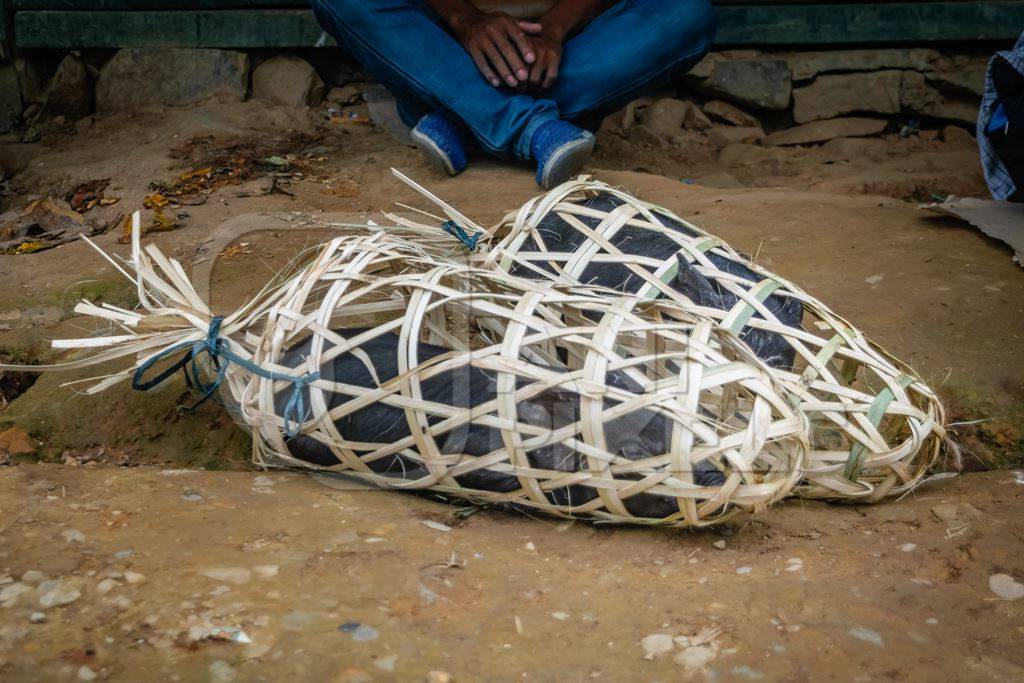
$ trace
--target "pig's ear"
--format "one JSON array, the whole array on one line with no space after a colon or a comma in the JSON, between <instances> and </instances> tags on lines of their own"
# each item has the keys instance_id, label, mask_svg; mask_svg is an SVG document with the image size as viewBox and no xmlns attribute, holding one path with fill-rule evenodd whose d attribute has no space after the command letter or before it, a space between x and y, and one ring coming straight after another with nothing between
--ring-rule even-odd
<instances>
[{"instance_id":1,"label":"pig's ear","mask_svg":"<svg viewBox=\"0 0 1024 683\"><path fill-rule=\"evenodd\" d=\"M681 252L676 254L679 266L675 280L675 288L682 292L698 305L721 309L728 308L719 287L697 271Z\"/></svg>"}]
</instances>

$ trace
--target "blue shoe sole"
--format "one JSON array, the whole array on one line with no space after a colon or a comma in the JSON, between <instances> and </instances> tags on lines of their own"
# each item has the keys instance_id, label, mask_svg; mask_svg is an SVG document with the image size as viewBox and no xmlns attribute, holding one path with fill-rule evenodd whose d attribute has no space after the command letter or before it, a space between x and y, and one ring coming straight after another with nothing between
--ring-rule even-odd
<instances>
[{"instance_id":1,"label":"blue shoe sole","mask_svg":"<svg viewBox=\"0 0 1024 683\"><path fill-rule=\"evenodd\" d=\"M563 145L552 154L543 168L539 170L537 181L542 188L549 190L563 183L575 175L589 159L594 148L595 138L592 134L588 133L583 137L569 142Z\"/></svg>"},{"instance_id":2,"label":"blue shoe sole","mask_svg":"<svg viewBox=\"0 0 1024 683\"><path fill-rule=\"evenodd\" d=\"M456 169L450 157L428 136L414 128L411 132L411 137L413 142L427 160L430 165L439 171L445 173L450 176L455 176L464 169Z\"/></svg>"}]
</instances>

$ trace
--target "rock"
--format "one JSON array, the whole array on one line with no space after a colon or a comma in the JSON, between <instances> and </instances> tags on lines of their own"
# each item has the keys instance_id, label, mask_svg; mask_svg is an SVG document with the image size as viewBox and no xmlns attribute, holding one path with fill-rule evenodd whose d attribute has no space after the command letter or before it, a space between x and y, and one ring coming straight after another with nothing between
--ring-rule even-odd
<instances>
[{"instance_id":1,"label":"rock","mask_svg":"<svg viewBox=\"0 0 1024 683\"><path fill-rule=\"evenodd\" d=\"M826 152L831 159L840 160L847 160L868 158L873 161L882 161L889 156L888 142L879 138L838 138L827 142L820 148Z\"/></svg>"},{"instance_id":2,"label":"rock","mask_svg":"<svg viewBox=\"0 0 1024 683\"><path fill-rule=\"evenodd\" d=\"M23 101L27 105L31 103L40 105L44 99L48 83L55 71L58 64L59 54L53 56L47 51L33 51L30 56L26 55L18 58L14 62Z\"/></svg>"},{"instance_id":3,"label":"rock","mask_svg":"<svg viewBox=\"0 0 1024 683\"><path fill-rule=\"evenodd\" d=\"M1024 597L1024 584L1018 582L1011 576L1004 574L995 574L990 576L989 581L989 586L991 591L1001 598L1008 600L1015 600Z\"/></svg>"},{"instance_id":4,"label":"rock","mask_svg":"<svg viewBox=\"0 0 1024 683\"><path fill-rule=\"evenodd\" d=\"M244 584L251 580L252 573L249 569L238 567L221 567L207 569L200 572L203 576L219 581L236 584Z\"/></svg>"},{"instance_id":5,"label":"rock","mask_svg":"<svg viewBox=\"0 0 1024 683\"><path fill-rule=\"evenodd\" d=\"M879 647L884 647L884 642L880 634L873 630L863 627L853 627L849 629L849 634L853 637L863 641L868 642Z\"/></svg>"},{"instance_id":6,"label":"rock","mask_svg":"<svg viewBox=\"0 0 1024 683\"><path fill-rule=\"evenodd\" d=\"M37 611L31 613L29 618L31 623L42 623L46 621L46 614L42 612Z\"/></svg>"},{"instance_id":7,"label":"rock","mask_svg":"<svg viewBox=\"0 0 1024 683\"><path fill-rule=\"evenodd\" d=\"M350 83L340 87L332 87L327 91L326 100L334 104L345 106L357 104L363 100L363 92L364 84L360 83Z\"/></svg>"},{"instance_id":8,"label":"rock","mask_svg":"<svg viewBox=\"0 0 1024 683\"><path fill-rule=\"evenodd\" d=\"M648 635L641 639L640 644L644 652L644 659L650 660L667 653L671 651L674 647L673 636L666 634L657 633Z\"/></svg>"},{"instance_id":9,"label":"rock","mask_svg":"<svg viewBox=\"0 0 1024 683\"><path fill-rule=\"evenodd\" d=\"M736 573L739 575L749 575L752 571L752 567L748 566L742 566L736 568Z\"/></svg>"},{"instance_id":10,"label":"rock","mask_svg":"<svg viewBox=\"0 0 1024 683\"><path fill-rule=\"evenodd\" d=\"M706 130L712 127L711 121L696 104L689 102L684 118L683 125L684 129L697 131Z\"/></svg>"},{"instance_id":11,"label":"rock","mask_svg":"<svg viewBox=\"0 0 1024 683\"><path fill-rule=\"evenodd\" d=\"M949 523L958 522L980 516L981 512L971 505L966 503L959 504L951 503L943 503L931 507L931 514L941 521Z\"/></svg>"},{"instance_id":12,"label":"rock","mask_svg":"<svg viewBox=\"0 0 1024 683\"><path fill-rule=\"evenodd\" d=\"M899 91L899 102L904 111L921 115L958 121L973 125L977 120L980 101L975 98L957 97L949 98L927 82L925 76L917 72L907 71L902 74Z\"/></svg>"},{"instance_id":13,"label":"rock","mask_svg":"<svg viewBox=\"0 0 1024 683\"><path fill-rule=\"evenodd\" d=\"M77 678L82 681L92 681L97 678L97 674L87 665L83 665L78 668L77 674Z\"/></svg>"},{"instance_id":14,"label":"rock","mask_svg":"<svg viewBox=\"0 0 1024 683\"><path fill-rule=\"evenodd\" d=\"M143 574L136 572L131 571L127 571L123 574L125 579L129 584L136 585L145 582L146 578Z\"/></svg>"},{"instance_id":15,"label":"rock","mask_svg":"<svg viewBox=\"0 0 1024 683\"><path fill-rule=\"evenodd\" d=\"M809 85L793 91L794 106L793 110L795 122L800 123L832 118L853 112L873 112L887 114L895 114L900 112L902 72L894 70L876 72L822 76Z\"/></svg>"},{"instance_id":16,"label":"rock","mask_svg":"<svg viewBox=\"0 0 1024 683\"><path fill-rule=\"evenodd\" d=\"M159 105L185 106L210 97L232 101L242 101L246 98L248 85L249 59L244 53L226 50L173 48L127 48L121 50L102 68L96 87L96 107L98 111L135 110Z\"/></svg>"},{"instance_id":17,"label":"rock","mask_svg":"<svg viewBox=\"0 0 1024 683\"><path fill-rule=\"evenodd\" d=\"M0 606L7 608L15 606L19 601L21 596L32 591L30 586L20 582L16 582L4 586L0 591Z\"/></svg>"},{"instance_id":18,"label":"rock","mask_svg":"<svg viewBox=\"0 0 1024 683\"><path fill-rule=\"evenodd\" d=\"M374 660L375 667L384 671L390 672L394 672L394 667L398 657L397 655L391 655L386 657L382 657Z\"/></svg>"},{"instance_id":19,"label":"rock","mask_svg":"<svg viewBox=\"0 0 1024 683\"><path fill-rule=\"evenodd\" d=\"M117 581L111 578L107 578L102 581L97 585L97 589L99 593L104 595L108 593L120 585Z\"/></svg>"},{"instance_id":20,"label":"rock","mask_svg":"<svg viewBox=\"0 0 1024 683\"><path fill-rule=\"evenodd\" d=\"M940 58L940 54L934 50L915 48L874 49L811 51L795 53L786 57L792 72L792 78L797 81L810 79L822 73L875 71L885 69L914 69L920 71L926 71L932 68L933 63Z\"/></svg>"},{"instance_id":21,"label":"rock","mask_svg":"<svg viewBox=\"0 0 1024 683\"><path fill-rule=\"evenodd\" d=\"M208 669L210 676L211 683L229 683L235 680L237 673L233 667L227 662L223 660L216 660L209 665Z\"/></svg>"},{"instance_id":22,"label":"rock","mask_svg":"<svg viewBox=\"0 0 1024 683\"><path fill-rule=\"evenodd\" d=\"M622 128L627 129L638 123L640 114L655 101L649 97L643 97L631 101L624 107L622 120L621 122Z\"/></svg>"},{"instance_id":23,"label":"rock","mask_svg":"<svg viewBox=\"0 0 1024 683\"><path fill-rule=\"evenodd\" d=\"M725 147L734 143L747 143L751 144L759 142L765 139L764 131L759 127L717 126L713 126L709 132L709 137L714 144L719 147Z\"/></svg>"},{"instance_id":24,"label":"rock","mask_svg":"<svg viewBox=\"0 0 1024 683\"><path fill-rule=\"evenodd\" d=\"M70 529L62 532L62 537L69 543L75 542L80 543L85 541L85 535L80 531L76 529Z\"/></svg>"},{"instance_id":25,"label":"rock","mask_svg":"<svg viewBox=\"0 0 1024 683\"><path fill-rule=\"evenodd\" d=\"M324 84L311 65L301 58L290 55L279 55L262 62L253 72L252 81L253 97L289 106L300 107L320 104L324 95Z\"/></svg>"},{"instance_id":26,"label":"rock","mask_svg":"<svg viewBox=\"0 0 1024 683\"><path fill-rule=\"evenodd\" d=\"M279 569L279 565L258 565L253 568L257 575L262 578L272 578L278 575Z\"/></svg>"},{"instance_id":27,"label":"rock","mask_svg":"<svg viewBox=\"0 0 1024 683\"><path fill-rule=\"evenodd\" d=\"M11 131L17 124L23 112L23 107L20 86L17 73L14 66L9 64L0 64L0 133Z\"/></svg>"},{"instance_id":28,"label":"rock","mask_svg":"<svg viewBox=\"0 0 1024 683\"><path fill-rule=\"evenodd\" d=\"M960 146L969 147L973 148L976 144L975 138L971 134L971 133L960 126L954 125L947 125L941 131L940 136L943 141Z\"/></svg>"},{"instance_id":29,"label":"rock","mask_svg":"<svg viewBox=\"0 0 1024 683\"><path fill-rule=\"evenodd\" d=\"M29 436L23 429L16 427L12 427L0 433L0 452L5 452L11 455L26 455L34 453L36 448Z\"/></svg>"},{"instance_id":30,"label":"rock","mask_svg":"<svg viewBox=\"0 0 1024 683\"><path fill-rule=\"evenodd\" d=\"M454 678L450 673L440 670L432 670L427 673L426 678L426 683L454 683Z\"/></svg>"},{"instance_id":31,"label":"rock","mask_svg":"<svg viewBox=\"0 0 1024 683\"><path fill-rule=\"evenodd\" d=\"M761 127L761 123L759 119L737 107L721 100L712 100L704 105L703 112L712 120L737 126L752 127Z\"/></svg>"},{"instance_id":32,"label":"rock","mask_svg":"<svg viewBox=\"0 0 1024 683\"><path fill-rule=\"evenodd\" d=\"M645 109L642 114L641 123L658 136L667 138L681 129L685 118L689 103L675 98L660 98Z\"/></svg>"},{"instance_id":33,"label":"rock","mask_svg":"<svg viewBox=\"0 0 1024 683\"><path fill-rule=\"evenodd\" d=\"M30 584L37 584L45 580L46 578L45 574L38 570L27 570L22 574L21 579L22 582Z\"/></svg>"},{"instance_id":34,"label":"rock","mask_svg":"<svg viewBox=\"0 0 1024 683\"><path fill-rule=\"evenodd\" d=\"M789 108L792 85L789 67L786 61L773 59L729 60L717 59L712 61L713 66L709 76L703 78L699 77L704 71L692 71L684 80L704 92L736 103L769 110L783 110Z\"/></svg>"},{"instance_id":35,"label":"rock","mask_svg":"<svg viewBox=\"0 0 1024 683\"><path fill-rule=\"evenodd\" d=\"M984 94L985 79L988 63L988 58L977 59L964 56L958 56L950 58L943 58L933 63L934 69L925 72L927 79L942 86L980 97Z\"/></svg>"},{"instance_id":36,"label":"rock","mask_svg":"<svg viewBox=\"0 0 1024 683\"><path fill-rule=\"evenodd\" d=\"M666 139L656 133L644 124L639 124L629 129L629 136L630 140L639 144L644 145L658 149L664 149L668 147Z\"/></svg>"},{"instance_id":37,"label":"rock","mask_svg":"<svg viewBox=\"0 0 1024 683\"><path fill-rule=\"evenodd\" d=\"M712 545L712 547L718 550L724 550L726 547L726 542L723 538L715 541Z\"/></svg>"},{"instance_id":38,"label":"rock","mask_svg":"<svg viewBox=\"0 0 1024 683\"><path fill-rule=\"evenodd\" d=\"M900 550L907 553L912 552L917 549L917 545L913 543L905 543L900 546Z\"/></svg>"},{"instance_id":39,"label":"rock","mask_svg":"<svg viewBox=\"0 0 1024 683\"><path fill-rule=\"evenodd\" d=\"M40 595L38 602L42 607L47 608L66 605L71 603L78 599L81 595L80 591L74 585L64 581L58 580L54 586ZM40 592L47 583L47 582L40 585Z\"/></svg>"},{"instance_id":40,"label":"rock","mask_svg":"<svg viewBox=\"0 0 1024 683\"><path fill-rule=\"evenodd\" d=\"M94 92L92 80L84 63L73 55L67 55L60 64L46 91L45 99L39 115L48 120L62 115L70 120L77 120L92 114L94 107Z\"/></svg>"},{"instance_id":41,"label":"rock","mask_svg":"<svg viewBox=\"0 0 1024 683\"><path fill-rule=\"evenodd\" d=\"M777 131L767 136L765 144L778 146L808 144L823 142L839 138L845 138L865 136L880 134L887 127L887 121L883 119L856 117L846 117L813 122L787 129Z\"/></svg>"},{"instance_id":42,"label":"rock","mask_svg":"<svg viewBox=\"0 0 1024 683\"><path fill-rule=\"evenodd\" d=\"M714 649L707 645L695 645L687 647L676 654L674 658L675 662L686 669L688 673L693 674L703 671L711 661L715 659L716 653Z\"/></svg>"}]
</instances>

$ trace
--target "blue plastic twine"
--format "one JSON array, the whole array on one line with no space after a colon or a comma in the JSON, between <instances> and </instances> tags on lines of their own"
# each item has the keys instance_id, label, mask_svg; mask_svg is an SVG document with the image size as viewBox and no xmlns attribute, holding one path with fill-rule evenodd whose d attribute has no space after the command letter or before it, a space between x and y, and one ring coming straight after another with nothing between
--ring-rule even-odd
<instances>
[{"instance_id":1,"label":"blue plastic twine","mask_svg":"<svg viewBox=\"0 0 1024 683\"><path fill-rule=\"evenodd\" d=\"M230 363L234 363L263 378L274 381L286 381L292 384L291 394L284 408L283 414L286 437L291 438L297 435L306 413L303 391L313 382L320 378L320 372L313 372L298 377L266 370L232 352L228 341L219 335L223 316L216 316L211 321L206 339L194 342L183 342L164 350L145 361L137 370L133 378L132 385L135 390L146 391L160 384L181 368L190 389L201 392L201 398L187 410L193 411L213 395L223 382ZM187 353L179 360L152 379L143 382L144 374L158 361L186 349ZM217 371L211 382L203 382L203 369L199 362L199 356L205 352Z\"/></svg>"},{"instance_id":2,"label":"blue plastic twine","mask_svg":"<svg viewBox=\"0 0 1024 683\"><path fill-rule=\"evenodd\" d=\"M483 234L481 231L470 236L463 227L451 220L447 220L441 226L444 231L460 240L470 251L475 251L478 241Z\"/></svg>"}]
</instances>

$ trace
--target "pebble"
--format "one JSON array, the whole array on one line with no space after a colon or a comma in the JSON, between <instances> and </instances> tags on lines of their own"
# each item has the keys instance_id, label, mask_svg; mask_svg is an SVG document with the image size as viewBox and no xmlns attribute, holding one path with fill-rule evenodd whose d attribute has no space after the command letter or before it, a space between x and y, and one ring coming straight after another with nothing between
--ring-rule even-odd
<instances>
[{"instance_id":1,"label":"pebble","mask_svg":"<svg viewBox=\"0 0 1024 683\"><path fill-rule=\"evenodd\" d=\"M436 670L432 670L427 673L426 678L426 683L453 683L454 679L452 675L446 671Z\"/></svg>"},{"instance_id":2,"label":"pebble","mask_svg":"<svg viewBox=\"0 0 1024 683\"><path fill-rule=\"evenodd\" d=\"M936 618L932 617L925 620L925 623L929 625L937 625L940 621Z\"/></svg>"},{"instance_id":3,"label":"pebble","mask_svg":"<svg viewBox=\"0 0 1024 683\"><path fill-rule=\"evenodd\" d=\"M917 545L913 543L905 543L899 546L900 550L907 553L912 552L917 548Z\"/></svg>"},{"instance_id":4,"label":"pebble","mask_svg":"<svg viewBox=\"0 0 1024 683\"><path fill-rule=\"evenodd\" d=\"M389 655L391 656L379 658L374 661L374 665L378 668L384 671L391 672L393 671L398 657L397 655Z\"/></svg>"},{"instance_id":5,"label":"pebble","mask_svg":"<svg viewBox=\"0 0 1024 683\"><path fill-rule=\"evenodd\" d=\"M96 679L97 675L89 666L83 665L78 669L77 676L79 680L86 681L91 681Z\"/></svg>"},{"instance_id":6,"label":"pebble","mask_svg":"<svg viewBox=\"0 0 1024 683\"><path fill-rule=\"evenodd\" d=\"M68 542L84 542L85 536L82 532L76 529L70 529L62 532L63 538Z\"/></svg>"},{"instance_id":7,"label":"pebble","mask_svg":"<svg viewBox=\"0 0 1024 683\"><path fill-rule=\"evenodd\" d=\"M854 627L849 630L850 635L860 640L871 643L879 647L884 647L884 642L880 634L873 630L863 627Z\"/></svg>"},{"instance_id":8,"label":"pebble","mask_svg":"<svg viewBox=\"0 0 1024 683\"><path fill-rule=\"evenodd\" d=\"M801 558L794 558L796 557L787 559L787 565L785 569L788 572L795 572L801 570L803 567L803 562Z\"/></svg>"},{"instance_id":9,"label":"pebble","mask_svg":"<svg viewBox=\"0 0 1024 683\"><path fill-rule=\"evenodd\" d=\"M23 583L17 582L7 585L0 589L0 604L4 607L12 607L17 604L21 595L31 592L31 587Z\"/></svg>"},{"instance_id":10,"label":"pebble","mask_svg":"<svg viewBox=\"0 0 1024 683\"><path fill-rule=\"evenodd\" d=\"M450 532L453 528L442 523L431 520L422 520L422 524L423 524L429 528L442 532Z\"/></svg>"},{"instance_id":11,"label":"pebble","mask_svg":"<svg viewBox=\"0 0 1024 683\"><path fill-rule=\"evenodd\" d=\"M203 500L202 496L194 491L190 490L185 490L187 491L183 492L181 497L182 499L190 502L194 502Z\"/></svg>"},{"instance_id":12,"label":"pebble","mask_svg":"<svg viewBox=\"0 0 1024 683\"><path fill-rule=\"evenodd\" d=\"M46 615L42 612L37 611L30 614L29 620L33 623L42 623L46 621Z\"/></svg>"},{"instance_id":13,"label":"pebble","mask_svg":"<svg viewBox=\"0 0 1024 683\"><path fill-rule=\"evenodd\" d=\"M726 541L723 539L719 539L712 543L712 547L718 550L724 550L726 547Z\"/></svg>"},{"instance_id":14,"label":"pebble","mask_svg":"<svg viewBox=\"0 0 1024 683\"><path fill-rule=\"evenodd\" d=\"M527 543L526 543L524 547L527 551L534 551L537 549L532 541Z\"/></svg>"},{"instance_id":15,"label":"pebble","mask_svg":"<svg viewBox=\"0 0 1024 683\"><path fill-rule=\"evenodd\" d=\"M99 593L104 595L107 594L120 584L112 578L107 578L102 581L97 585L97 589Z\"/></svg>"},{"instance_id":16,"label":"pebble","mask_svg":"<svg viewBox=\"0 0 1024 683\"><path fill-rule=\"evenodd\" d=\"M686 648L677 653L674 657L674 661L685 668L690 672L698 672L704 669L715 658L716 654L712 647L705 645L694 645Z\"/></svg>"},{"instance_id":17,"label":"pebble","mask_svg":"<svg viewBox=\"0 0 1024 683\"><path fill-rule=\"evenodd\" d=\"M253 573L248 569L237 567L221 567L203 570L201 573L205 577L220 581L237 584L243 584L249 582Z\"/></svg>"},{"instance_id":18,"label":"pebble","mask_svg":"<svg viewBox=\"0 0 1024 683\"><path fill-rule=\"evenodd\" d=\"M130 584L138 584L144 582L147 578L142 574L137 572L129 571L125 571L124 576L125 580Z\"/></svg>"},{"instance_id":19,"label":"pebble","mask_svg":"<svg viewBox=\"0 0 1024 683\"><path fill-rule=\"evenodd\" d=\"M673 649L674 645L672 636L660 633L648 635L641 639L640 644L644 652L644 658L650 660L667 653Z\"/></svg>"},{"instance_id":20,"label":"pebble","mask_svg":"<svg viewBox=\"0 0 1024 683\"><path fill-rule=\"evenodd\" d=\"M53 588L42 593L39 598L39 604L45 608L70 604L82 596L80 591L72 585L67 584L62 581L57 581Z\"/></svg>"},{"instance_id":21,"label":"pebble","mask_svg":"<svg viewBox=\"0 0 1024 683\"><path fill-rule=\"evenodd\" d=\"M46 578L45 574L38 570L28 570L22 574L21 581L25 583L36 584L45 580Z\"/></svg>"},{"instance_id":22,"label":"pebble","mask_svg":"<svg viewBox=\"0 0 1024 683\"><path fill-rule=\"evenodd\" d=\"M236 672L232 666L227 662L222 660L216 660L210 664L209 668L210 678L214 683L229 683L234 680L236 676Z\"/></svg>"},{"instance_id":23,"label":"pebble","mask_svg":"<svg viewBox=\"0 0 1024 683\"><path fill-rule=\"evenodd\" d=\"M568 620L570 616L568 613L561 611L551 612L551 616L555 619L560 621L564 621Z\"/></svg>"},{"instance_id":24,"label":"pebble","mask_svg":"<svg viewBox=\"0 0 1024 683\"><path fill-rule=\"evenodd\" d=\"M378 638L379 634L378 630L368 625L360 624L351 634L352 639L357 642L366 642L375 640Z\"/></svg>"},{"instance_id":25,"label":"pebble","mask_svg":"<svg viewBox=\"0 0 1024 683\"><path fill-rule=\"evenodd\" d=\"M279 569L279 565L258 565L253 568L257 575L263 578L272 578L278 575Z\"/></svg>"},{"instance_id":26,"label":"pebble","mask_svg":"<svg viewBox=\"0 0 1024 683\"><path fill-rule=\"evenodd\" d=\"M129 557L133 554L133 550L129 549L123 550L115 553L115 558L119 560L127 559Z\"/></svg>"},{"instance_id":27,"label":"pebble","mask_svg":"<svg viewBox=\"0 0 1024 683\"><path fill-rule=\"evenodd\" d=\"M752 568L748 566L741 566L736 569L736 573L740 575L748 575L752 572Z\"/></svg>"},{"instance_id":28,"label":"pebble","mask_svg":"<svg viewBox=\"0 0 1024 683\"><path fill-rule=\"evenodd\" d=\"M1008 600L1015 600L1024 597L1024 584L1017 581L1011 576L1004 574L992 574L989 579L989 586L991 591L1001 598Z\"/></svg>"}]
</instances>

